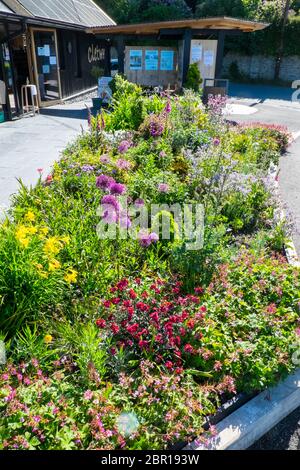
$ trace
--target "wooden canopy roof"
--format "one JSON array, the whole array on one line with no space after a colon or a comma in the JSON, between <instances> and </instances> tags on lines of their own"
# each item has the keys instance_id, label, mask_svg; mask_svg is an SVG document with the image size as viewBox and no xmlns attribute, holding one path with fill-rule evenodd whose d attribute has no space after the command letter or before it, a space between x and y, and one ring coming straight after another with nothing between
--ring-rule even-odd
<instances>
[{"instance_id":1,"label":"wooden canopy roof","mask_svg":"<svg viewBox=\"0 0 300 470\"><path fill-rule=\"evenodd\" d=\"M112 35L128 34L132 35L145 34L159 34L163 30L171 30L185 29L198 30L202 29L221 30L234 30L244 32L252 32L265 29L268 25L267 23L246 20L227 17L218 17L214 18L190 19L171 21L142 23L107 26L96 26L88 29L87 32L99 35L103 35L107 34Z\"/></svg>"}]
</instances>

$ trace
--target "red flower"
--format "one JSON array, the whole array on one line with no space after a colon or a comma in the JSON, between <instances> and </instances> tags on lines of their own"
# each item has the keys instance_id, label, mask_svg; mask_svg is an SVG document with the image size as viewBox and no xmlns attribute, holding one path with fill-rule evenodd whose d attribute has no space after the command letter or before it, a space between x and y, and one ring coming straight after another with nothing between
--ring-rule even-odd
<instances>
[{"instance_id":1,"label":"red flower","mask_svg":"<svg viewBox=\"0 0 300 470\"><path fill-rule=\"evenodd\" d=\"M106 324L105 320L100 318L96 320L96 326L100 328L105 328Z\"/></svg>"},{"instance_id":2,"label":"red flower","mask_svg":"<svg viewBox=\"0 0 300 470\"><path fill-rule=\"evenodd\" d=\"M128 286L128 280L126 279L122 279L124 280L119 281L116 286L119 291L121 291L125 290Z\"/></svg>"},{"instance_id":3,"label":"red flower","mask_svg":"<svg viewBox=\"0 0 300 470\"><path fill-rule=\"evenodd\" d=\"M136 300L137 295L132 288L131 290L130 288L129 293L130 298L134 300L135 298Z\"/></svg>"},{"instance_id":4,"label":"red flower","mask_svg":"<svg viewBox=\"0 0 300 470\"><path fill-rule=\"evenodd\" d=\"M165 367L170 370L173 368L173 363L171 361L167 361L165 364Z\"/></svg>"},{"instance_id":5,"label":"red flower","mask_svg":"<svg viewBox=\"0 0 300 470\"><path fill-rule=\"evenodd\" d=\"M137 308L142 311L147 311L149 310L149 306L146 304L142 302L137 302L136 305Z\"/></svg>"},{"instance_id":6,"label":"red flower","mask_svg":"<svg viewBox=\"0 0 300 470\"><path fill-rule=\"evenodd\" d=\"M123 302L123 306L127 308L130 307L131 307L132 304L131 304L130 300L124 300Z\"/></svg>"},{"instance_id":7,"label":"red flower","mask_svg":"<svg viewBox=\"0 0 300 470\"><path fill-rule=\"evenodd\" d=\"M141 295L142 298L147 299L149 296L147 292L145 290Z\"/></svg>"},{"instance_id":8,"label":"red flower","mask_svg":"<svg viewBox=\"0 0 300 470\"><path fill-rule=\"evenodd\" d=\"M116 354L116 348L114 347L113 346L110 350L111 354L114 355Z\"/></svg>"},{"instance_id":9,"label":"red flower","mask_svg":"<svg viewBox=\"0 0 300 470\"><path fill-rule=\"evenodd\" d=\"M119 297L114 297L116 298L111 299L111 302L115 305L119 304L121 300Z\"/></svg>"},{"instance_id":10,"label":"red flower","mask_svg":"<svg viewBox=\"0 0 300 470\"><path fill-rule=\"evenodd\" d=\"M119 326L115 323L112 323L111 328L112 332L115 334L117 334L120 330Z\"/></svg>"},{"instance_id":11,"label":"red flower","mask_svg":"<svg viewBox=\"0 0 300 470\"><path fill-rule=\"evenodd\" d=\"M195 288L195 293L198 294L203 294L204 293L204 289L202 287L199 287Z\"/></svg>"},{"instance_id":12,"label":"red flower","mask_svg":"<svg viewBox=\"0 0 300 470\"><path fill-rule=\"evenodd\" d=\"M181 336L185 336L186 335L186 331L185 328L181 327L179 328L179 332Z\"/></svg>"},{"instance_id":13,"label":"red flower","mask_svg":"<svg viewBox=\"0 0 300 470\"><path fill-rule=\"evenodd\" d=\"M159 343L163 343L163 335L159 333L159 335L158 333L155 337L155 341L157 341Z\"/></svg>"},{"instance_id":14,"label":"red flower","mask_svg":"<svg viewBox=\"0 0 300 470\"><path fill-rule=\"evenodd\" d=\"M175 370L175 374L177 375L181 375L183 372L183 368L181 367L177 367Z\"/></svg>"},{"instance_id":15,"label":"red flower","mask_svg":"<svg viewBox=\"0 0 300 470\"><path fill-rule=\"evenodd\" d=\"M207 310L206 306L201 306L200 309L201 312L205 313Z\"/></svg>"},{"instance_id":16,"label":"red flower","mask_svg":"<svg viewBox=\"0 0 300 470\"><path fill-rule=\"evenodd\" d=\"M194 350L193 348L190 344L186 344L184 347L184 352L191 354L195 351Z\"/></svg>"},{"instance_id":17,"label":"red flower","mask_svg":"<svg viewBox=\"0 0 300 470\"><path fill-rule=\"evenodd\" d=\"M179 294L180 292L180 288L176 287L172 289L172 292L175 294Z\"/></svg>"},{"instance_id":18,"label":"red flower","mask_svg":"<svg viewBox=\"0 0 300 470\"><path fill-rule=\"evenodd\" d=\"M150 314L150 318L155 322L158 323L159 321L159 317L157 312L152 312L154 313Z\"/></svg>"},{"instance_id":19,"label":"red flower","mask_svg":"<svg viewBox=\"0 0 300 470\"><path fill-rule=\"evenodd\" d=\"M148 347L148 341L141 339L140 340L138 343L139 347L142 349L144 349Z\"/></svg>"},{"instance_id":20,"label":"red flower","mask_svg":"<svg viewBox=\"0 0 300 470\"><path fill-rule=\"evenodd\" d=\"M110 300L105 300L103 303L104 307L109 308L110 308L111 302Z\"/></svg>"},{"instance_id":21,"label":"red flower","mask_svg":"<svg viewBox=\"0 0 300 470\"><path fill-rule=\"evenodd\" d=\"M134 313L134 309L133 307L129 307L127 308L128 316L129 321L130 321Z\"/></svg>"},{"instance_id":22,"label":"red flower","mask_svg":"<svg viewBox=\"0 0 300 470\"><path fill-rule=\"evenodd\" d=\"M141 279L140 278L136 278L135 281L136 284L139 285L141 284Z\"/></svg>"},{"instance_id":23,"label":"red flower","mask_svg":"<svg viewBox=\"0 0 300 470\"><path fill-rule=\"evenodd\" d=\"M195 325L195 321L192 319L190 319L187 323L187 327L191 329L193 329Z\"/></svg>"},{"instance_id":24,"label":"red flower","mask_svg":"<svg viewBox=\"0 0 300 470\"><path fill-rule=\"evenodd\" d=\"M127 331L132 334L136 333L139 327L140 326L136 323L131 325L130 324L127 328Z\"/></svg>"}]
</instances>

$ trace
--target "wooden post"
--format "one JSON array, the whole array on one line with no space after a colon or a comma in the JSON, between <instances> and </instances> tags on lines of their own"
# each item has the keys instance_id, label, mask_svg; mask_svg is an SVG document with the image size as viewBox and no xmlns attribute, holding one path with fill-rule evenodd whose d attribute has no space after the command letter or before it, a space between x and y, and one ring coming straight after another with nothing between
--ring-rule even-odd
<instances>
[{"instance_id":1,"label":"wooden post","mask_svg":"<svg viewBox=\"0 0 300 470\"><path fill-rule=\"evenodd\" d=\"M192 36L192 30L190 29L185 29L183 37L184 42L183 47L183 57L182 78L182 85L183 87L185 83L187 78L188 69L190 64L191 44Z\"/></svg>"},{"instance_id":2,"label":"wooden post","mask_svg":"<svg viewBox=\"0 0 300 470\"><path fill-rule=\"evenodd\" d=\"M125 54L125 48L124 37L125 36L121 35L117 37L117 41L118 59L118 64L119 72L120 74L124 74L124 70Z\"/></svg>"},{"instance_id":3,"label":"wooden post","mask_svg":"<svg viewBox=\"0 0 300 470\"><path fill-rule=\"evenodd\" d=\"M216 63L215 78L221 78L222 72L223 59L224 55L225 35L225 31L221 30L218 34L218 39L217 52Z\"/></svg>"}]
</instances>

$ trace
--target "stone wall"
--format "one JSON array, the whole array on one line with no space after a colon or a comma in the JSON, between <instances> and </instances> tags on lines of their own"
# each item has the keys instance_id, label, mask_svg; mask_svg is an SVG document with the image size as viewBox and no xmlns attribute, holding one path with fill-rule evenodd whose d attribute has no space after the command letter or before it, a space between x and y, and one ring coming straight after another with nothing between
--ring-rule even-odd
<instances>
[{"instance_id":1,"label":"stone wall","mask_svg":"<svg viewBox=\"0 0 300 470\"><path fill-rule=\"evenodd\" d=\"M275 58L273 57L259 55L251 56L247 56L229 52L224 58L223 63L223 75L227 77L230 64L235 61L238 65L240 72L252 79L264 79L271 80L274 78L275 66ZM284 57L282 62L280 74L280 79L289 82L300 79L300 56L291 56L287 57Z\"/></svg>"}]
</instances>

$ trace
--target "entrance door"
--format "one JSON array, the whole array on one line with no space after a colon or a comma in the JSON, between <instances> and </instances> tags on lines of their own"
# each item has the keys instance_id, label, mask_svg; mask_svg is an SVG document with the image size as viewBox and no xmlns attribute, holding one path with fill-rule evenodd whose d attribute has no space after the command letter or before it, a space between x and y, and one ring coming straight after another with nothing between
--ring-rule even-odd
<instances>
[{"instance_id":1,"label":"entrance door","mask_svg":"<svg viewBox=\"0 0 300 470\"><path fill-rule=\"evenodd\" d=\"M41 104L46 105L52 104L61 98L60 87L57 53L57 43L55 30L34 30L33 34L35 71L38 88Z\"/></svg>"},{"instance_id":2,"label":"entrance door","mask_svg":"<svg viewBox=\"0 0 300 470\"><path fill-rule=\"evenodd\" d=\"M0 47L0 54L2 55L3 67L3 71L2 78L6 85L7 95L7 99L6 106L4 107L9 119L11 119L17 116L18 110L18 100L16 91L15 86L14 74L12 62L11 54L8 43L3 43ZM1 66L1 60L0 63Z\"/></svg>"}]
</instances>

